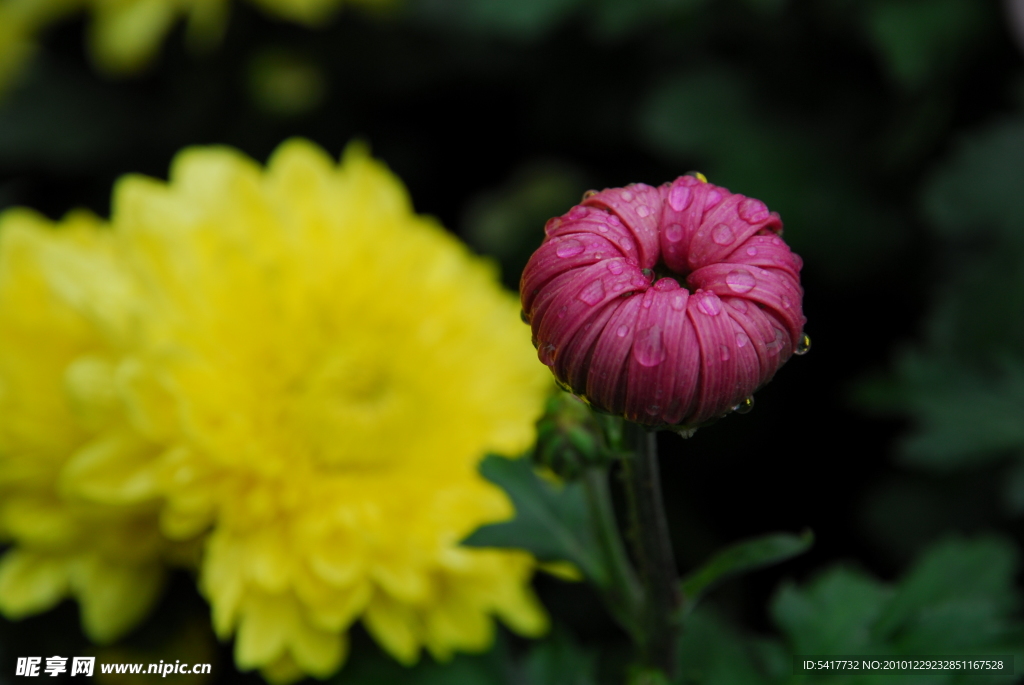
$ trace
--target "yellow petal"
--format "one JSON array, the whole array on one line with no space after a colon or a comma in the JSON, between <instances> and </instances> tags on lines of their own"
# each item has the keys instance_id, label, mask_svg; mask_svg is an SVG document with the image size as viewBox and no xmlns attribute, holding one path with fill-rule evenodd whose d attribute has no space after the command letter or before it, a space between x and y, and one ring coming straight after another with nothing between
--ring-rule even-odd
<instances>
[{"instance_id":1,"label":"yellow petal","mask_svg":"<svg viewBox=\"0 0 1024 685\"><path fill-rule=\"evenodd\" d=\"M69 560L58 557L51 557L23 550L13 550L7 552L0 561L0 609L8 618L16 619L44 611L55 605L69 592Z\"/></svg>"}]
</instances>

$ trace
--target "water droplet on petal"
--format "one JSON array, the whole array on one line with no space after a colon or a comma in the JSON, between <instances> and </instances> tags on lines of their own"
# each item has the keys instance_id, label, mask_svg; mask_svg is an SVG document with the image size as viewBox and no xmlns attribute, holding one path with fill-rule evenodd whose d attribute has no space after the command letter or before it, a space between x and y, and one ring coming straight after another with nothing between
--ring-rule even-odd
<instances>
[{"instance_id":1,"label":"water droplet on petal","mask_svg":"<svg viewBox=\"0 0 1024 685\"><path fill-rule=\"evenodd\" d=\"M779 239L777 236L771 238L771 244L776 246L780 246L784 244L780 237Z\"/></svg>"},{"instance_id":2,"label":"water droplet on petal","mask_svg":"<svg viewBox=\"0 0 1024 685\"><path fill-rule=\"evenodd\" d=\"M746 248L746 252L748 256L756 256L758 253L756 247L751 246Z\"/></svg>"},{"instance_id":3,"label":"water droplet on petal","mask_svg":"<svg viewBox=\"0 0 1024 685\"><path fill-rule=\"evenodd\" d=\"M584 192L582 196L582 202L598 194L598 191L592 189Z\"/></svg>"},{"instance_id":4,"label":"water droplet on petal","mask_svg":"<svg viewBox=\"0 0 1024 685\"><path fill-rule=\"evenodd\" d=\"M560 244L556 249L556 255L560 258L569 258L581 254L585 249L584 245L579 240L571 239Z\"/></svg>"},{"instance_id":5,"label":"water droplet on petal","mask_svg":"<svg viewBox=\"0 0 1024 685\"><path fill-rule=\"evenodd\" d=\"M629 326L625 325L620 325L616 332L617 336L621 338L627 335L629 331Z\"/></svg>"},{"instance_id":6,"label":"water droplet on petal","mask_svg":"<svg viewBox=\"0 0 1024 685\"><path fill-rule=\"evenodd\" d=\"M544 344L539 347L539 358L542 363L551 367L554 363L556 349L553 344Z\"/></svg>"},{"instance_id":7,"label":"water droplet on petal","mask_svg":"<svg viewBox=\"0 0 1024 685\"><path fill-rule=\"evenodd\" d=\"M603 224L604 223L600 223L597 225L599 233L600 232L605 233L608 231L608 227Z\"/></svg>"},{"instance_id":8,"label":"water droplet on petal","mask_svg":"<svg viewBox=\"0 0 1024 685\"><path fill-rule=\"evenodd\" d=\"M735 236L730 226L723 223L715 227L712 231L712 240L719 245L729 245L735 240Z\"/></svg>"},{"instance_id":9,"label":"water droplet on petal","mask_svg":"<svg viewBox=\"0 0 1024 685\"><path fill-rule=\"evenodd\" d=\"M650 215L650 210L646 205L641 205L637 207L636 212L639 217L644 218Z\"/></svg>"},{"instance_id":10,"label":"water droplet on petal","mask_svg":"<svg viewBox=\"0 0 1024 685\"><path fill-rule=\"evenodd\" d=\"M675 211L680 212L686 209L692 201L692 192L691 188L683 185L674 185L669 192L668 197L668 201L671 208Z\"/></svg>"},{"instance_id":11,"label":"water droplet on petal","mask_svg":"<svg viewBox=\"0 0 1024 685\"><path fill-rule=\"evenodd\" d=\"M628 190L622 190L621 195L622 199L627 202L630 202L635 198L632 192Z\"/></svg>"},{"instance_id":12,"label":"water droplet on petal","mask_svg":"<svg viewBox=\"0 0 1024 685\"><path fill-rule=\"evenodd\" d=\"M702 313L711 316L717 316L721 311L721 301L715 293L707 292L698 300L697 307Z\"/></svg>"},{"instance_id":13,"label":"water droplet on petal","mask_svg":"<svg viewBox=\"0 0 1024 685\"><path fill-rule=\"evenodd\" d=\"M524 312L526 311L521 309L520 313L520 317L523 323L529 324L530 323L530 319L526 312Z\"/></svg>"},{"instance_id":14,"label":"water droplet on petal","mask_svg":"<svg viewBox=\"0 0 1024 685\"><path fill-rule=\"evenodd\" d=\"M691 176L701 183L708 183L706 176L702 172L696 171L691 171L687 173L687 176Z\"/></svg>"},{"instance_id":15,"label":"water droplet on petal","mask_svg":"<svg viewBox=\"0 0 1024 685\"><path fill-rule=\"evenodd\" d=\"M607 261L607 267L608 271L614 275L619 275L623 272L624 268L621 262L617 261Z\"/></svg>"},{"instance_id":16,"label":"water droplet on petal","mask_svg":"<svg viewBox=\"0 0 1024 685\"><path fill-rule=\"evenodd\" d=\"M784 295L781 298L781 303L783 308L787 309L791 308L792 304L790 298Z\"/></svg>"},{"instance_id":17,"label":"water droplet on petal","mask_svg":"<svg viewBox=\"0 0 1024 685\"><path fill-rule=\"evenodd\" d=\"M605 295L605 291L601 279L596 279L585 287L578 295L578 299L589 305L594 305L601 301Z\"/></svg>"},{"instance_id":18,"label":"water droplet on petal","mask_svg":"<svg viewBox=\"0 0 1024 685\"><path fill-rule=\"evenodd\" d=\"M739 348L745 347L750 341L749 337L743 332L738 332L735 337L736 343Z\"/></svg>"},{"instance_id":19,"label":"water droplet on petal","mask_svg":"<svg viewBox=\"0 0 1024 685\"><path fill-rule=\"evenodd\" d=\"M709 192L705 201L705 211L715 207L723 200L723 194L718 190L716 189Z\"/></svg>"},{"instance_id":20,"label":"water droplet on petal","mask_svg":"<svg viewBox=\"0 0 1024 685\"><path fill-rule=\"evenodd\" d=\"M589 215L589 209L582 206L578 205L573 207L570 211L568 215L570 219L576 220L581 219Z\"/></svg>"},{"instance_id":21,"label":"water droplet on petal","mask_svg":"<svg viewBox=\"0 0 1024 685\"><path fill-rule=\"evenodd\" d=\"M804 355L811 349L811 338L805 333L803 332L793 353L797 355Z\"/></svg>"},{"instance_id":22,"label":"water droplet on petal","mask_svg":"<svg viewBox=\"0 0 1024 685\"><path fill-rule=\"evenodd\" d=\"M759 200L752 198L747 198L740 203L738 207L739 216L745 221L752 224L760 222L768 218L770 213L764 203Z\"/></svg>"},{"instance_id":23,"label":"water droplet on petal","mask_svg":"<svg viewBox=\"0 0 1024 685\"><path fill-rule=\"evenodd\" d=\"M727 361L730 359L731 355L729 348L725 345L720 345L720 359L723 361Z\"/></svg>"},{"instance_id":24,"label":"water droplet on petal","mask_svg":"<svg viewBox=\"0 0 1024 685\"><path fill-rule=\"evenodd\" d=\"M750 272L743 269L738 269L729 272L726 276L726 283L731 291L741 294L751 291L756 285L756 280Z\"/></svg>"},{"instance_id":25,"label":"water droplet on petal","mask_svg":"<svg viewBox=\"0 0 1024 685\"><path fill-rule=\"evenodd\" d=\"M672 295L670 301L671 308L677 311L681 311L685 309L687 298L681 293L677 293Z\"/></svg>"},{"instance_id":26,"label":"water droplet on petal","mask_svg":"<svg viewBox=\"0 0 1024 685\"><path fill-rule=\"evenodd\" d=\"M652 288L646 292L644 294L641 304L646 309L650 308L654 300L655 292Z\"/></svg>"},{"instance_id":27,"label":"water droplet on petal","mask_svg":"<svg viewBox=\"0 0 1024 685\"><path fill-rule=\"evenodd\" d=\"M650 415L654 416L658 414L661 409L659 405L651 405L646 408L646 412Z\"/></svg>"},{"instance_id":28,"label":"water droplet on petal","mask_svg":"<svg viewBox=\"0 0 1024 685\"><path fill-rule=\"evenodd\" d=\"M732 408L733 411L739 414L746 414L753 410L754 404L754 400L753 396L749 396L743 400Z\"/></svg>"},{"instance_id":29,"label":"water droplet on petal","mask_svg":"<svg viewBox=\"0 0 1024 685\"><path fill-rule=\"evenodd\" d=\"M697 428L685 427L680 427L673 430L683 439L687 439L693 437L697 430Z\"/></svg>"},{"instance_id":30,"label":"water droplet on petal","mask_svg":"<svg viewBox=\"0 0 1024 685\"><path fill-rule=\"evenodd\" d=\"M617 226L621 225L620 219L615 215L610 215L606 217L607 223L612 226Z\"/></svg>"},{"instance_id":31,"label":"water droplet on petal","mask_svg":"<svg viewBox=\"0 0 1024 685\"><path fill-rule=\"evenodd\" d=\"M683 236L683 229L681 225L677 224L671 224L664 229L665 238L670 242L679 242Z\"/></svg>"},{"instance_id":32,"label":"water droplet on petal","mask_svg":"<svg viewBox=\"0 0 1024 685\"><path fill-rule=\"evenodd\" d=\"M656 324L637 333L633 348L633 354L637 362L643 366L650 367L660 364L665 358L666 354L663 343L661 327Z\"/></svg>"}]
</instances>

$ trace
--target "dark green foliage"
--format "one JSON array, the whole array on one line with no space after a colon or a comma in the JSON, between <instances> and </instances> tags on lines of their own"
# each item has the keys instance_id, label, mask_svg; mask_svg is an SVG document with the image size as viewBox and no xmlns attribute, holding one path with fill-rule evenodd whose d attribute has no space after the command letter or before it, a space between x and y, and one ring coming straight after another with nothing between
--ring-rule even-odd
<instances>
[{"instance_id":1,"label":"dark green foliage","mask_svg":"<svg viewBox=\"0 0 1024 685\"><path fill-rule=\"evenodd\" d=\"M570 561L589 578L600 584L604 583L604 572L596 556L597 546L590 521L590 517L582 487L575 483L555 484L542 478L536 474L530 461L526 459L508 459L491 454L482 462L480 470L484 477L501 487L509 496L515 506L516 514L512 521L482 527L468 537L462 544L478 547L509 547L526 549L543 561Z\"/></svg>"},{"instance_id":2,"label":"dark green foliage","mask_svg":"<svg viewBox=\"0 0 1024 685\"><path fill-rule=\"evenodd\" d=\"M799 535L780 533L772 534L733 544L727 548L718 552L707 562L684 578L681 586L688 609L692 609L706 592L717 583L727 578L764 567L782 562L807 551L813 543L813 535L809 530Z\"/></svg>"}]
</instances>

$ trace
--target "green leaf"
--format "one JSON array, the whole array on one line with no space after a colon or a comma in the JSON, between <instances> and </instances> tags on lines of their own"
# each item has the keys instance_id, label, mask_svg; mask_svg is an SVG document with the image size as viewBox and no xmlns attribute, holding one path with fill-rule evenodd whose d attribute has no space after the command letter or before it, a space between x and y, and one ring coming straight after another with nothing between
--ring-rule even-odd
<instances>
[{"instance_id":1,"label":"green leaf","mask_svg":"<svg viewBox=\"0 0 1024 685\"><path fill-rule=\"evenodd\" d=\"M490 454L481 464L480 469L483 476L503 489L509 495L516 509L516 516L511 521L483 526L462 542L467 546L514 548L527 550L543 561L569 561L576 565L584 575L600 586L605 585L605 573L595 554L597 545L585 496L582 486L575 483L556 485L541 478L535 473L528 459L510 459Z\"/></svg>"},{"instance_id":2,"label":"green leaf","mask_svg":"<svg viewBox=\"0 0 1024 685\"><path fill-rule=\"evenodd\" d=\"M881 583L860 571L844 567L829 569L810 583L800 587L790 584L783 586L772 602L771 612L775 620L790 640L796 654L856 654L872 647L871 629L881 614L891 591Z\"/></svg>"},{"instance_id":3,"label":"green leaf","mask_svg":"<svg viewBox=\"0 0 1024 685\"><path fill-rule=\"evenodd\" d=\"M730 685L736 683L747 685L759 685L770 682L757 663L755 645L713 612L699 609L688 618L685 629L681 635L679 652L682 669L683 682L704 685Z\"/></svg>"},{"instance_id":4,"label":"green leaf","mask_svg":"<svg viewBox=\"0 0 1024 685\"><path fill-rule=\"evenodd\" d=\"M1004 455L1007 451L1024 449L1024 361L1007 359L994 371L966 368L957 360L937 355L929 357L907 353L899 362L898 373L902 408L916 418L916 427L902 442L902 458L907 463L934 471L941 472L987 462Z\"/></svg>"},{"instance_id":5,"label":"green leaf","mask_svg":"<svg viewBox=\"0 0 1024 685\"><path fill-rule=\"evenodd\" d=\"M782 562L807 551L813 543L814 535L809 529L800 534L775 533L737 543L715 554L708 562L684 578L681 585L688 608L692 608L709 588L721 580L760 568Z\"/></svg>"},{"instance_id":6,"label":"green leaf","mask_svg":"<svg viewBox=\"0 0 1024 685\"><path fill-rule=\"evenodd\" d=\"M522 682L532 685L593 685L597 682L596 671L596 659L594 654L586 652L564 631L557 631L554 635L535 646L529 653L524 661L525 677Z\"/></svg>"},{"instance_id":7,"label":"green leaf","mask_svg":"<svg viewBox=\"0 0 1024 685\"><path fill-rule=\"evenodd\" d=\"M874 627L877 636L894 642L907 652L925 649L948 649L984 647L996 641L1010 630L1009 618L1014 611L1014 577L1018 567L1018 553L1012 544L999 538L987 537L973 540L955 538L944 541L932 548L906 575L889 601Z\"/></svg>"},{"instance_id":8,"label":"green leaf","mask_svg":"<svg viewBox=\"0 0 1024 685\"><path fill-rule=\"evenodd\" d=\"M988 18L986 4L972 0L882 0L873 4L867 14L868 33L891 75L905 87L916 88L960 65L966 51L980 38Z\"/></svg>"},{"instance_id":9,"label":"green leaf","mask_svg":"<svg viewBox=\"0 0 1024 685\"><path fill-rule=\"evenodd\" d=\"M969 236L979 229L995 229L1019 243L1024 236L1024 205L1019 200L1024 194L1024 120L1015 119L1001 122L972 134L960 142L951 158L942 165L925 188L923 199L925 213L935 228L948 237Z\"/></svg>"}]
</instances>

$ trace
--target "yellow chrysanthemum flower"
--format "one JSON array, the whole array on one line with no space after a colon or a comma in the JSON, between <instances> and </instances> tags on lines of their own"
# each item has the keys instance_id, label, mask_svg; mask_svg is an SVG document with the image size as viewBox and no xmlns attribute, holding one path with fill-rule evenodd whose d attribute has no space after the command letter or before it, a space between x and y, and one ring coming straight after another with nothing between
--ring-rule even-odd
<instances>
[{"instance_id":1,"label":"yellow chrysanthemum flower","mask_svg":"<svg viewBox=\"0 0 1024 685\"><path fill-rule=\"evenodd\" d=\"M340 167L309 142L291 141L278 149L265 171L238 153L225 148L191 149L178 155L168 184L141 177L124 178L116 189L112 222L147 293L146 364L158 373L180 416L180 438L155 466L167 504L161 523L167 536L183 539L211 529L201 571L200 586L212 605L215 630L222 638L236 634L235 657L240 669L260 668L270 680L288 681L304 673L323 677L337 670L346 657L346 630L358 619L393 657L410 664L424 647L441 660L456 650L482 650L492 642L493 614L525 636L544 632L547 619L528 588L535 562L526 552L462 548L457 543L481 524L506 519L513 512L505 494L478 475L477 464L487 451L516 455L530 445L550 380L536 360L514 298L500 288L492 268L432 221L414 214L402 184L358 146L350 148Z\"/></svg>"},{"instance_id":2,"label":"yellow chrysanthemum flower","mask_svg":"<svg viewBox=\"0 0 1024 685\"><path fill-rule=\"evenodd\" d=\"M0 216L0 539L14 543L0 561L0 611L12 619L42 611L69 595L79 599L84 630L95 642L111 642L146 614L161 588L165 561L187 562L188 547L170 543L158 532L155 478L141 470L133 480L123 477L122 466L150 463L160 449L159 437L126 412L127 400L138 405L147 385L139 365L128 356L135 328L133 287L116 258L110 234L100 228L98 219L86 213L70 214L57 231L43 218L25 210L11 210Z\"/></svg>"},{"instance_id":3,"label":"yellow chrysanthemum flower","mask_svg":"<svg viewBox=\"0 0 1024 685\"><path fill-rule=\"evenodd\" d=\"M0 0L0 94L15 77L34 49L35 36L49 24L84 11L90 14L88 43L92 57L98 67L109 73L122 74L137 72L151 62L165 37L179 20L187 21L186 39L193 48L200 48L217 43L225 30L230 8L229 0ZM269 14L313 27L324 24L344 2L380 7L391 4L394 0L251 0Z\"/></svg>"}]
</instances>

